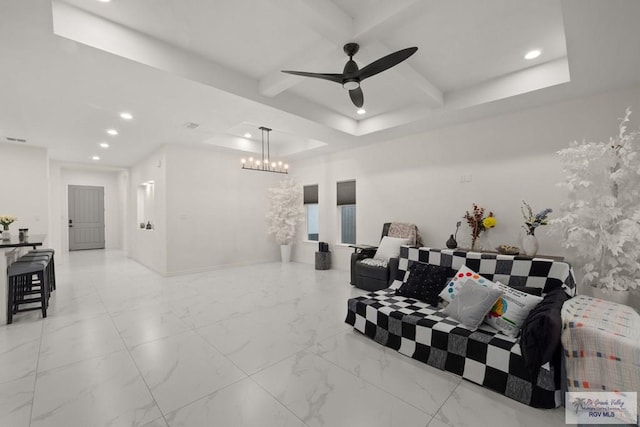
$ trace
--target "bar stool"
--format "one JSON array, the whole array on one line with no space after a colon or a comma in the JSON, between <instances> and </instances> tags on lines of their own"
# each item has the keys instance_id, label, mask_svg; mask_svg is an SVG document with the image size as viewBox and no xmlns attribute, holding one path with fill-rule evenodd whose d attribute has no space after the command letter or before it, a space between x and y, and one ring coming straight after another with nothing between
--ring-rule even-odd
<instances>
[{"instance_id":1,"label":"bar stool","mask_svg":"<svg viewBox=\"0 0 640 427\"><path fill-rule=\"evenodd\" d=\"M30 251L29 251L27 255L36 254L46 254L50 256L49 268L50 274L50 281L49 281L51 289L49 290L56 290L55 266L54 257L55 253L55 249L35 249Z\"/></svg>"},{"instance_id":2,"label":"bar stool","mask_svg":"<svg viewBox=\"0 0 640 427\"><path fill-rule=\"evenodd\" d=\"M52 290L52 284L51 286L53 273L52 271L51 256L48 254L34 254L28 253L23 255L16 260L16 263L24 263L39 262L43 262L45 266L45 273L47 277L48 281L48 292L47 297L48 299ZM34 281L32 279L32 285L39 285L39 278Z\"/></svg>"},{"instance_id":3,"label":"bar stool","mask_svg":"<svg viewBox=\"0 0 640 427\"><path fill-rule=\"evenodd\" d=\"M8 291L7 324L11 324L13 319L13 315L20 312L36 310L41 309L43 318L47 318L47 312L49 292L48 279L46 271L47 261L38 261L24 262L14 262L9 268L8 273L9 282ZM40 301L40 306L24 308L20 308L20 305L27 304L36 303ZM33 276L37 276L37 287L33 280ZM28 297L35 294L35 297Z\"/></svg>"}]
</instances>

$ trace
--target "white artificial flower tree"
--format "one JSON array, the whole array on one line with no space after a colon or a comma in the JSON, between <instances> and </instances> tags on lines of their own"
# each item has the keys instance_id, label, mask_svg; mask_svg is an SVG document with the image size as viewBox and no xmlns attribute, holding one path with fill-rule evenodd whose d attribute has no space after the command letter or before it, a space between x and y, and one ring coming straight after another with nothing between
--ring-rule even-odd
<instances>
[{"instance_id":1,"label":"white artificial flower tree","mask_svg":"<svg viewBox=\"0 0 640 427\"><path fill-rule=\"evenodd\" d=\"M293 180L285 179L279 183L278 187L268 189L269 203L266 217L268 224L268 234L273 236L278 244L283 245L291 244L295 237L297 225L303 220L304 213L303 200L303 191L301 186L296 184Z\"/></svg>"},{"instance_id":2,"label":"white artificial flower tree","mask_svg":"<svg viewBox=\"0 0 640 427\"><path fill-rule=\"evenodd\" d=\"M561 185L568 189L568 199L562 205L563 215L552 222L561 228L564 237L563 246L569 250L577 267L584 273L583 284L614 290L639 289L640 282L640 132L627 130L631 110L628 108L620 124L618 136L606 142L572 142L568 148L559 151L562 168L568 178Z\"/></svg>"}]
</instances>

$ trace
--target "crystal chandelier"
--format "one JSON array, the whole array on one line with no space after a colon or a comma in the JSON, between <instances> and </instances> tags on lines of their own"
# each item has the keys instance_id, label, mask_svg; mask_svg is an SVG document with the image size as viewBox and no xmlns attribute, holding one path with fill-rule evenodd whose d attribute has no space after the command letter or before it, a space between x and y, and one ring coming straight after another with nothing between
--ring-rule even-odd
<instances>
[{"instance_id":1,"label":"crystal chandelier","mask_svg":"<svg viewBox=\"0 0 640 427\"><path fill-rule=\"evenodd\" d=\"M285 164L281 161L275 162L270 162L270 155L269 134L272 129L263 126L259 127L262 133L262 154L261 159L254 159L252 156L247 159L243 158L241 160L242 169L278 173L288 174L289 165ZM264 151L266 146L266 152Z\"/></svg>"}]
</instances>

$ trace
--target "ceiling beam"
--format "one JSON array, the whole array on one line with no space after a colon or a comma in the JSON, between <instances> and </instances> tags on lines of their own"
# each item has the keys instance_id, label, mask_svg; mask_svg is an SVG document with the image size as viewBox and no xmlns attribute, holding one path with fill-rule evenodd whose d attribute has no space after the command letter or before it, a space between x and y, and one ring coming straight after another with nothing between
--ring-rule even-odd
<instances>
[{"instance_id":1,"label":"ceiling beam","mask_svg":"<svg viewBox=\"0 0 640 427\"><path fill-rule=\"evenodd\" d=\"M406 81L416 87L423 96L424 105L431 108L443 106L444 98L443 92L426 78L406 61L405 61L390 69L400 75L402 80ZM377 59L388 54L392 53L392 49L377 40L367 45L366 50L368 55ZM421 54L419 49L416 55Z\"/></svg>"},{"instance_id":2,"label":"ceiling beam","mask_svg":"<svg viewBox=\"0 0 640 427\"><path fill-rule=\"evenodd\" d=\"M321 67L327 63L327 57L335 51L336 47L341 46L351 39L353 19L331 1L301 0L269 0L290 15L300 23L319 34L321 39L312 45L306 47L304 52L298 52L281 68L306 71ZM260 79L258 87L261 95L273 97L298 84L303 78L286 74L281 72L281 69L276 69Z\"/></svg>"},{"instance_id":3,"label":"ceiling beam","mask_svg":"<svg viewBox=\"0 0 640 427\"><path fill-rule=\"evenodd\" d=\"M319 70L324 67L327 67L326 72L339 72L340 70L332 70L328 69L328 58L335 53L336 45L322 38L310 46L305 47L303 51L296 52L291 59L286 62L286 69L292 70L305 71ZM280 69L276 69L260 79L258 89L261 95L272 97L298 84L303 78L298 76L282 73Z\"/></svg>"}]
</instances>

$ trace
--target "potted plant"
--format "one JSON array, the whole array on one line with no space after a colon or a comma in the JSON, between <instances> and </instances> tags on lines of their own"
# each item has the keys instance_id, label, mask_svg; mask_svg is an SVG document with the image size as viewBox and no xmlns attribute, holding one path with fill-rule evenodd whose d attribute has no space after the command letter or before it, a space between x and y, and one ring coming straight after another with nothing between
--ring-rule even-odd
<instances>
[{"instance_id":1,"label":"potted plant","mask_svg":"<svg viewBox=\"0 0 640 427\"><path fill-rule=\"evenodd\" d=\"M290 262L291 245L295 237L297 225L302 221L304 213L303 202L303 192L302 187L298 185L293 181L289 179L282 180L278 187L268 189L268 193L269 203L266 217L268 224L268 234L273 236L281 248L281 256L282 262Z\"/></svg>"},{"instance_id":2,"label":"potted plant","mask_svg":"<svg viewBox=\"0 0 640 427\"><path fill-rule=\"evenodd\" d=\"M0 223L3 227L2 235L1 235L3 240L7 240L11 238L9 227L10 224L17 220L17 217L10 215L0 215Z\"/></svg>"},{"instance_id":3,"label":"potted plant","mask_svg":"<svg viewBox=\"0 0 640 427\"><path fill-rule=\"evenodd\" d=\"M640 282L640 189L640 133L627 131L631 111L629 107L619 126L619 134L605 142L572 142L569 147L558 152L566 179L561 185L568 189L568 197L562 205L563 215L553 222L559 226L564 236L563 246L570 250L574 262L583 276L581 284L601 289L624 292L628 299L628 291L638 289Z\"/></svg>"}]
</instances>

